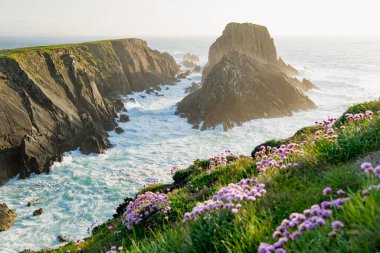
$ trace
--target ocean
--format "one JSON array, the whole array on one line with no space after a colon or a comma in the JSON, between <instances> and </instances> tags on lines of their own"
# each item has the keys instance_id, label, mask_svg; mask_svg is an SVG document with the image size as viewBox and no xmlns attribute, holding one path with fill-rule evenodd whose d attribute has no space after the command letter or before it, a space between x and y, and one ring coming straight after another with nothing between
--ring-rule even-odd
<instances>
[{"instance_id":1,"label":"ocean","mask_svg":"<svg viewBox=\"0 0 380 253\"><path fill-rule=\"evenodd\" d=\"M66 153L62 162L54 164L49 174L33 175L27 180L12 179L0 189L0 203L6 203L17 212L17 219L13 227L6 231L0 233L0 252L18 252L24 249L36 249L60 246L56 236L63 234L74 240L83 238L89 235L87 229L94 223L99 224L111 218L117 206L126 197L131 197L150 180L156 180L163 183L171 181L171 167L176 166L184 168L198 158L206 158L229 149L234 153L248 155L255 146L269 139L288 137L300 128L331 116L339 116L352 104L380 98L380 38L332 37L274 37L279 56L300 71L299 77L309 79L321 89L308 91L309 97L318 105L317 109L305 112L296 112L293 116L273 119L252 120L227 132L223 132L222 127L205 131L196 130L182 118L175 115L175 105L185 96L184 89L193 83L201 80L200 74L192 74L189 80L183 80L173 86L163 85L159 97L153 94L137 93L127 96L136 100L126 104L131 121L119 125L126 131L120 135L110 132L110 139L114 147L99 155L82 155L77 151ZM186 52L194 53L200 57L203 66L207 61L208 48L217 37L145 37L150 47L171 53L178 63ZM87 38L32 38L0 37L0 49L106 39L101 37ZM29 199L40 199L34 207L25 207ZM39 208L43 208L44 212L41 216L33 217L32 212Z\"/></svg>"}]
</instances>

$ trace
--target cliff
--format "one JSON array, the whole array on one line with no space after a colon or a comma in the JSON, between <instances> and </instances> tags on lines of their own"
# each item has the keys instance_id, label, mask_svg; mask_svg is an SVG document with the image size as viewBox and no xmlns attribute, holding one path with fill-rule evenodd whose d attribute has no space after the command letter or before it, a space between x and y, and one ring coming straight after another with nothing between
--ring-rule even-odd
<instances>
[{"instance_id":1,"label":"cliff","mask_svg":"<svg viewBox=\"0 0 380 253\"><path fill-rule=\"evenodd\" d=\"M120 101L116 100L117 95L144 90L159 84L174 82L178 69L176 62L169 54L156 51L149 48L146 42L138 39L122 39L124 40L104 41L77 44L18 49L0 51L0 184L19 173L23 179L33 172L37 173L46 172L54 161L59 160L62 153L79 147L83 153L101 152L110 146L106 131L113 129L116 125L115 119L117 109L120 109Z\"/></svg>"},{"instance_id":2,"label":"cliff","mask_svg":"<svg viewBox=\"0 0 380 253\"><path fill-rule=\"evenodd\" d=\"M225 130L232 128L235 123L239 125L245 121L261 118L271 118L292 115L293 111L313 109L315 105L303 92L316 87L309 81L305 79L302 82L291 76L296 74L296 70L277 56L275 45L266 27L258 25L245 23L244 24L230 23L226 27L223 33L211 46L209 52L209 61L203 71L201 89L185 97L177 106L177 114L188 118L188 122L198 128L207 129L222 123Z\"/></svg>"},{"instance_id":3,"label":"cliff","mask_svg":"<svg viewBox=\"0 0 380 253\"><path fill-rule=\"evenodd\" d=\"M208 62L203 71L203 81L206 77L213 66L221 60L223 56L233 51L255 58L257 58L277 66L288 75L293 75L298 73L296 69L284 62L282 58L277 59L277 53L274 42L269 33L267 28L264 26L248 23L229 23L225 28L222 35L212 44L209 50Z\"/></svg>"},{"instance_id":4,"label":"cliff","mask_svg":"<svg viewBox=\"0 0 380 253\"><path fill-rule=\"evenodd\" d=\"M203 122L202 129L206 129L214 126L220 124L224 125L225 130L232 128L235 123L239 125L245 121L260 118L268 118L286 116L292 115L292 111L310 109L315 108L315 104L297 88L297 83L271 64L265 63L257 59L235 52L231 52L223 57L211 70L204 81L202 88L184 98L178 105L178 111L188 118L189 123L199 127L200 122Z\"/></svg>"}]
</instances>

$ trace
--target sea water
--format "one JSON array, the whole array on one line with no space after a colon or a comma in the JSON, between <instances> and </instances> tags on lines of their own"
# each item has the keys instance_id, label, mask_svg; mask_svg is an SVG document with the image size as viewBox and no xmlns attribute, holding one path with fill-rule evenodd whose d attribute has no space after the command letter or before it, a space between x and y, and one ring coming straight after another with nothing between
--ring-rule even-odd
<instances>
[{"instance_id":1,"label":"sea water","mask_svg":"<svg viewBox=\"0 0 380 253\"><path fill-rule=\"evenodd\" d=\"M253 120L224 133L221 126L213 130L201 131L195 129L182 118L175 115L176 104L186 95L184 91L193 82L199 82L201 78L200 74L192 74L189 79L183 80L175 85L162 85L159 95L140 93L131 94L127 98L134 98L135 102L126 102L130 121L119 125L126 131L120 135L110 132L110 140L114 147L99 155L82 155L77 151L70 152L65 155L62 162L54 164L49 174L33 175L27 180L13 179L0 188L0 203L7 203L9 207L16 210L17 220L11 229L0 233L0 252L17 252L24 249L39 249L43 247L55 247L60 245L57 235L67 235L72 240L88 237L87 229L95 222L99 224L111 218L117 206L126 197L131 197L151 179L164 183L171 181L170 167L177 166L184 168L198 158L206 158L229 149L236 154L248 155L255 146L268 139L288 137L301 127L310 125L329 116L338 116L351 104L380 98L380 39L373 38L325 37L275 37L278 54L288 63L300 70L300 78L307 77L321 89L308 92L309 97L317 104L318 109L305 112L297 112L291 117L272 119ZM146 38L152 48L171 53L179 63L186 52L197 54L201 59L202 66L206 63L208 49L215 38L209 37L176 38ZM8 41L6 45L0 43L0 47L25 46L39 44L49 44L52 40L36 40L32 38L23 38L20 43ZM41 216L33 217L32 212L39 208L43 208L44 212ZM85 39L61 39L56 42L77 42ZM32 199L40 200L32 207L26 207L27 202Z\"/></svg>"}]
</instances>

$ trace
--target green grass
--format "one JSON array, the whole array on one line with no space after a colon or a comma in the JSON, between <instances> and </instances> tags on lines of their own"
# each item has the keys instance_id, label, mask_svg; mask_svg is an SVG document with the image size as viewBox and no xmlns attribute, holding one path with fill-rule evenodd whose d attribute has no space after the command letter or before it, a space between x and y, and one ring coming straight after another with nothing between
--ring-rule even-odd
<instances>
[{"instance_id":1,"label":"green grass","mask_svg":"<svg viewBox=\"0 0 380 253\"><path fill-rule=\"evenodd\" d=\"M189 168L175 172L173 185L153 185L141 190L159 191L173 187L169 194L172 209L167 217L159 217L155 225L139 224L130 231L123 227L121 218L115 218L97 228L91 237L86 239L80 246L84 252L106 252L112 246L124 246L124 252L257 252L260 242L273 243L271 236L278 225L293 212L300 212L326 199L321 190L328 186L335 190L344 189L352 201L346 204L343 209L335 210L332 218L343 221L345 226L336 237L329 237L330 225L305 233L299 240L287 244L286 249L290 252L380 252L380 192L373 191L363 203L360 191L377 180L369 178L358 166L357 159L375 151L380 151L380 115L375 115L373 119L354 122L341 120L336 124L345 125L346 129L337 131L338 138L335 142L320 141L315 144L311 143L316 127L304 128L287 140L272 140L266 144L275 146L292 141L310 141L304 148L305 154L291 157L300 164L300 168L284 170L272 169L259 175L252 157L241 157L224 166L219 166L206 173L208 165L206 160L197 160ZM266 184L267 194L257 201L244 204L242 210L235 215L223 210L212 215L212 220L199 219L182 223L184 213L192 210L196 203L209 199L216 191L230 183L235 183L244 178L248 178L257 176L260 181ZM357 112L380 108L380 102L376 101L355 106L348 109ZM54 250L54 252L65 252L69 249L75 253L76 246L69 244L62 248ZM114 227L112 231L107 230L110 225Z\"/></svg>"},{"instance_id":2,"label":"green grass","mask_svg":"<svg viewBox=\"0 0 380 253\"><path fill-rule=\"evenodd\" d=\"M71 48L69 47L83 46L91 44L98 44L107 43L113 41L119 41L128 40L126 39L115 39L113 40L102 40L87 42L77 43L73 43L54 45L45 46L25 47L21 48L9 49L0 50L0 57L15 58L32 53L39 52L44 52L58 49Z\"/></svg>"}]
</instances>

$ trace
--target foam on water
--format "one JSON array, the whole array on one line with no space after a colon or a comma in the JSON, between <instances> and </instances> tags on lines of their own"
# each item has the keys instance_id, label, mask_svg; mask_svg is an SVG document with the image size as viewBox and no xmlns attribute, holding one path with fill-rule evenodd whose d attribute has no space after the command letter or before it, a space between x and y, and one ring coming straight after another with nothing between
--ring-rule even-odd
<instances>
[{"instance_id":1,"label":"foam on water","mask_svg":"<svg viewBox=\"0 0 380 253\"><path fill-rule=\"evenodd\" d=\"M126 104L130 121L119 125L126 131L120 135L110 132L110 140L115 145L104 154L85 156L75 151L66 154L62 162L54 164L49 174L32 175L30 179L22 180L13 179L0 189L0 203L6 203L17 212L18 217L13 227L7 231L0 233L0 252L17 252L26 248L35 249L60 245L56 237L61 234L68 235L72 239L79 239L87 236L87 229L94 222L103 222L111 217L119 203L127 196L132 197L148 180L171 181L170 168L175 165L184 167L197 158L204 158L221 152L226 149L231 149L234 153L249 154L255 145L272 138L283 138L291 135L301 127L312 124L316 120L322 120L329 116L338 116L351 104L380 97L380 87L378 83L380 79L380 42L355 42L335 40L333 44L325 40L291 39L285 38L278 41L279 55L302 71L299 76L309 78L321 88L311 91L307 94L317 103L318 109L306 112L297 112L291 117L272 119L253 120L224 133L220 127L213 130L201 131L194 129L184 119L175 115L175 105L185 96L184 89L200 79L200 74L196 74L174 86L162 86L159 97L154 94L137 93L127 96L136 100ZM150 43L153 48L170 52L177 52L174 56L178 62L186 51L200 55L204 63L207 58L207 50L213 39L173 40L151 39ZM33 210L42 207L45 213L37 217L32 216ZM41 200L33 207L26 207L27 202L34 198Z\"/></svg>"}]
</instances>

